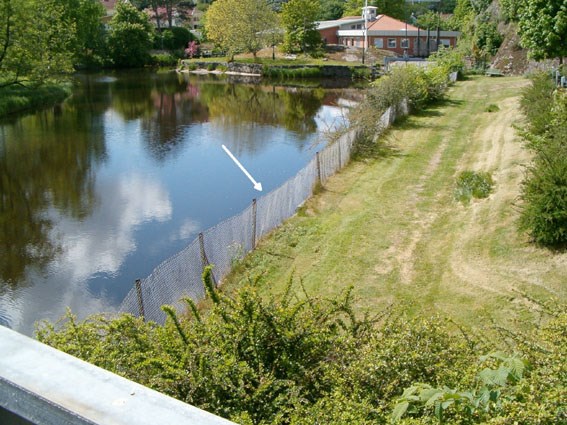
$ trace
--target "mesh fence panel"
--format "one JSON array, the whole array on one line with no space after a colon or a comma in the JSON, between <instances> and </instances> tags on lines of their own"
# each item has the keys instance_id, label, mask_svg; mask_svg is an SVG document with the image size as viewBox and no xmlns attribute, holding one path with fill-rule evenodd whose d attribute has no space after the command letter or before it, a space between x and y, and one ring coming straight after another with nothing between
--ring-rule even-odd
<instances>
[{"instance_id":1,"label":"mesh fence panel","mask_svg":"<svg viewBox=\"0 0 567 425\"><path fill-rule=\"evenodd\" d=\"M208 261L214 265L213 270L213 274L218 282L229 273L234 262L243 258L246 254L252 250L253 226L253 208L250 206L239 214L230 218L203 232L204 246Z\"/></svg>"},{"instance_id":2,"label":"mesh fence panel","mask_svg":"<svg viewBox=\"0 0 567 425\"><path fill-rule=\"evenodd\" d=\"M205 293L201 278L204 261L214 265L213 274L218 282L229 273L234 262L241 259L254 248L254 242L295 214L298 207L309 198L319 178L322 184L331 176L348 163L357 134L357 130L350 130L315 156L303 169L281 186L258 200L242 212L203 232L202 239L198 238L180 252L157 266L147 278L140 280L139 287L134 286L124 299L120 307L120 311L138 315L144 314L147 320L163 323L166 316L160 308L165 304L170 304L179 310L183 308L182 297L187 296L197 301L204 298ZM377 134L395 122L397 114L404 115L408 113L407 101L394 108L390 107L380 118L377 124Z\"/></svg>"},{"instance_id":3,"label":"mesh fence panel","mask_svg":"<svg viewBox=\"0 0 567 425\"><path fill-rule=\"evenodd\" d=\"M312 190L317 180L317 169L316 160L312 159L307 165L291 179L278 188L258 200L257 207L257 236L260 237L264 235L293 215L298 207L312 194Z\"/></svg>"},{"instance_id":4,"label":"mesh fence panel","mask_svg":"<svg viewBox=\"0 0 567 425\"><path fill-rule=\"evenodd\" d=\"M163 323L165 319L165 314L160 307L165 304L171 304L178 309L182 309L181 297L187 296L196 300L204 298L204 288L201 280L202 266L198 239L195 239L192 243L178 253L156 267L151 274L140 282L144 313L147 320ZM129 312L136 315L140 314L137 289L135 286L127 296L121 306L120 311Z\"/></svg>"}]
</instances>

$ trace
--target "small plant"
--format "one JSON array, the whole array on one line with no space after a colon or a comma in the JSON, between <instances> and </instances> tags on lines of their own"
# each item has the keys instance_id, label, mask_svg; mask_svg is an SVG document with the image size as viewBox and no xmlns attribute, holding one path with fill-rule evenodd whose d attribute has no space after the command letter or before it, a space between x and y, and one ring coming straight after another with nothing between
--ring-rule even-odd
<instances>
[{"instance_id":1,"label":"small plant","mask_svg":"<svg viewBox=\"0 0 567 425\"><path fill-rule=\"evenodd\" d=\"M493 104L489 104L485 109L485 112L489 112L490 113L499 111L500 109L497 105Z\"/></svg>"},{"instance_id":2,"label":"small plant","mask_svg":"<svg viewBox=\"0 0 567 425\"><path fill-rule=\"evenodd\" d=\"M405 390L393 410L391 419L392 423L396 423L407 413L418 413L422 411L427 415L433 408L433 413L440 424L445 423L446 416L451 409L454 413L458 412L461 417L467 417L471 419L478 415L500 409L504 390L507 386L516 384L522 379L527 363L523 360L514 356L509 357L502 353L497 352L480 357L480 363L491 363L495 368L486 367L477 374L477 387L467 391L457 391L445 386L441 388L436 388L426 384L415 384Z\"/></svg>"},{"instance_id":3,"label":"small plant","mask_svg":"<svg viewBox=\"0 0 567 425\"><path fill-rule=\"evenodd\" d=\"M473 198L479 199L488 197L491 192L492 192L494 183L489 173L484 172L464 171L458 175L454 196L457 200L465 204L469 202Z\"/></svg>"},{"instance_id":4,"label":"small plant","mask_svg":"<svg viewBox=\"0 0 567 425\"><path fill-rule=\"evenodd\" d=\"M209 63L207 66L207 70L210 71L214 71L216 68L216 64L214 63Z\"/></svg>"}]
</instances>

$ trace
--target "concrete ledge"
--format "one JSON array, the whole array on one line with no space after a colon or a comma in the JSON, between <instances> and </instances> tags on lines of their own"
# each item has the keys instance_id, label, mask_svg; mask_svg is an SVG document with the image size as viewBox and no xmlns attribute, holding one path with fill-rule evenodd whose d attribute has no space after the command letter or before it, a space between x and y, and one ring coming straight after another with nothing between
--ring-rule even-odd
<instances>
[{"instance_id":1,"label":"concrete ledge","mask_svg":"<svg viewBox=\"0 0 567 425\"><path fill-rule=\"evenodd\" d=\"M0 359L0 409L9 412L34 424L68 424L141 425L176 424L229 425L234 423L184 403L85 362L4 327L0 326L0 345L2 352Z\"/></svg>"}]
</instances>

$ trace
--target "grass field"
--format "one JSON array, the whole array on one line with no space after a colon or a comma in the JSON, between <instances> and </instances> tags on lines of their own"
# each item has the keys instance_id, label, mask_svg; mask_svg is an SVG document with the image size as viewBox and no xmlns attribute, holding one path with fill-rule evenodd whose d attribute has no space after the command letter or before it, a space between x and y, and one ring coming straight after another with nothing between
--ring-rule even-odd
<instances>
[{"instance_id":1,"label":"grass field","mask_svg":"<svg viewBox=\"0 0 567 425\"><path fill-rule=\"evenodd\" d=\"M376 313L389 305L399 306L412 315L428 315L438 313L465 325L485 325L494 322L508 326L521 327L540 318L541 303L553 298L565 302L567 277L567 253L538 248L516 229L520 189L525 166L531 159L513 128L522 118L518 103L521 90L529 82L522 78L498 78L477 77L456 84L450 91L446 101L400 123L383 138L385 154L378 158L354 162L326 183L324 190L306 203L297 214L269 237L224 281L226 291L248 279L262 275L260 289L267 292L281 292L292 274L301 281L308 292L323 296L336 294L349 285L354 285L358 307ZM464 205L454 199L455 178L463 170L490 172L495 183L494 191L489 197Z\"/></svg>"}]
</instances>

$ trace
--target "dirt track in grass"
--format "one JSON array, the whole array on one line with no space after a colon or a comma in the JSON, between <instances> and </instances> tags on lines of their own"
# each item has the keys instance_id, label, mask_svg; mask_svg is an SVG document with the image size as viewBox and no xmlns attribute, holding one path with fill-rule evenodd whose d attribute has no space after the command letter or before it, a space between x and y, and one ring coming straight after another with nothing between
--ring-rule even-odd
<instances>
[{"instance_id":1,"label":"dirt track in grass","mask_svg":"<svg viewBox=\"0 0 567 425\"><path fill-rule=\"evenodd\" d=\"M512 327L540 319L540 302L555 298L562 302L566 301L567 253L553 252L533 246L525 235L518 234L516 227L521 182L530 159L513 127L522 120L519 104L520 90L529 82L521 78L479 78L457 83L450 91L447 101L409 118L388 133L382 141L388 147L384 156L376 159L354 162L326 183L323 191L312 199L291 219L262 243L227 280L226 288L230 289L255 276L263 275L261 289L272 293L282 291L292 272L311 294L325 296L337 294L348 285L354 285L358 307L377 312L390 304L401 305L411 314L439 313L462 323L486 324L495 321ZM494 192L487 198L464 205L455 200L453 194L456 176L463 170L490 172L495 182ZM485 112L488 105L499 106L496 112Z\"/></svg>"}]
</instances>

